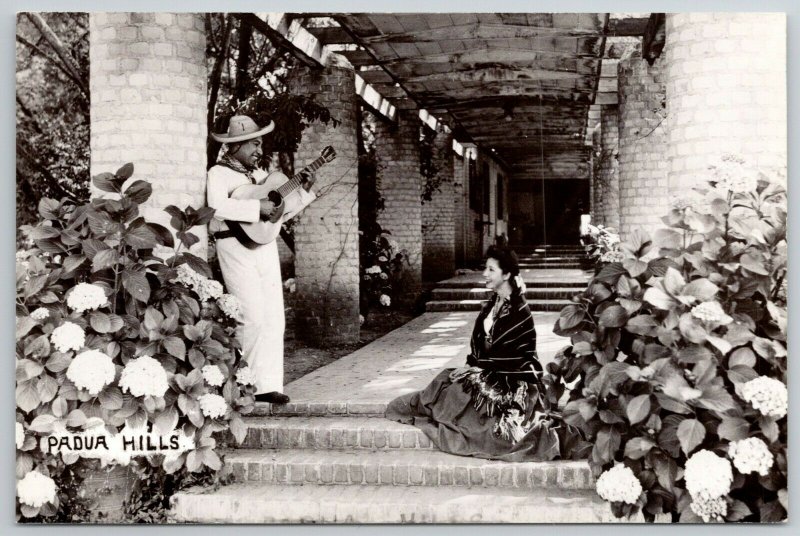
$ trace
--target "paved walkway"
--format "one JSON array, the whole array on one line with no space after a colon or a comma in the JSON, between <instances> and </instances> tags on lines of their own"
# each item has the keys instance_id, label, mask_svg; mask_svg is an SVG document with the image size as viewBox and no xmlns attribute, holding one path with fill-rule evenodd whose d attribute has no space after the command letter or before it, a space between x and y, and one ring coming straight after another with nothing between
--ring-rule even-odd
<instances>
[{"instance_id":1,"label":"paved walkway","mask_svg":"<svg viewBox=\"0 0 800 536\"><path fill-rule=\"evenodd\" d=\"M312 404L326 404L330 402L384 405L399 395L421 389L443 368L462 366L469 351L469 337L478 312L447 312L443 313L426 313L366 346L287 385L286 392L294 402ZM554 335L551 330L558 316L557 312L535 313L538 352L543 364L549 362L558 350L569 343L568 339Z\"/></svg>"},{"instance_id":2,"label":"paved walkway","mask_svg":"<svg viewBox=\"0 0 800 536\"><path fill-rule=\"evenodd\" d=\"M586 284L592 276L592 272L577 268L521 268L520 274L527 285L531 286L540 285L545 285L555 282L559 284L566 282L578 284ZM472 285L482 287L484 283L481 271L475 271L461 275L445 280L439 282L437 286L446 286L464 284L468 283Z\"/></svg>"}]
</instances>

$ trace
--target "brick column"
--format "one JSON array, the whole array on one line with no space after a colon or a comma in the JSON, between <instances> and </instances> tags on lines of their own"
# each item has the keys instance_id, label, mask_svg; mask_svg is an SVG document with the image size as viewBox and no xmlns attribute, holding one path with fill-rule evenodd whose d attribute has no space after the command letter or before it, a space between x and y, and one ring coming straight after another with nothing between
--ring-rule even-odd
<instances>
[{"instance_id":1,"label":"brick column","mask_svg":"<svg viewBox=\"0 0 800 536\"><path fill-rule=\"evenodd\" d=\"M336 149L337 159L318 170L315 188L320 197L299 215L295 229L295 274L297 285L295 321L297 337L319 344L335 342L357 342L359 337L359 251L358 228L357 103L354 74L351 66L336 64L336 55L330 55L332 63L323 70L303 69L291 82L292 92L314 96L317 102L328 108L332 117L341 123L335 128L318 123L308 126L303 133L302 142L295 156L295 166L298 170L318 157L324 146L331 145Z\"/></svg>"},{"instance_id":2,"label":"brick column","mask_svg":"<svg viewBox=\"0 0 800 536\"><path fill-rule=\"evenodd\" d=\"M761 171L770 176L785 175L787 158L786 43L786 16L778 13L721 13L668 14L666 20L665 74L668 109L669 163L669 183L671 191L678 195L711 176L707 167L719 164L723 155L731 154L744 159L743 169L752 172Z\"/></svg>"},{"instance_id":3,"label":"brick column","mask_svg":"<svg viewBox=\"0 0 800 536\"><path fill-rule=\"evenodd\" d=\"M134 179L148 180L153 186L153 194L143 209L145 218L169 226L169 217L162 209L168 205L201 207L205 205L206 165L206 146L207 72L205 54L205 31L203 15L190 13L90 13L91 160L91 173L114 172L126 162L134 163ZM207 246L207 229L198 227L191 230L202 239L191 251L205 257Z\"/></svg>"},{"instance_id":4,"label":"brick column","mask_svg":"<svg viewBox=\"0 0 800 536\"><path fill-rule=\"evenodd\" d=\"M455 268L455 229L454 218L455 200L453 156L452 144L453 138L451 131L439 131L435 139L434 156L438 169L439 191L433 193L432 201L426 201L422 206L422 276L424 281L439 281L453 276Z\"/></svg>"},{"instance_id":5,"label":"brick column","mask_svg":"<svg viewBox=\"0 0 800 536\"><path fill-rule=\"evenodd\" d=\"M667 183L667 145L666 123L663 119L664 79L662 72L662 60L657 60L652 67L639 56L620 61L618 73L619 93L619 155L618 160L619 172L619 230L623 240L638 228L651 233L662 226L661 218L668 211L669 203Z\"/></svg>"},{"instance_id":6,"label":"brick column","mask_svg":"<svg viewBox=\"0 0 800 536\"><path fill-rule=\"evenodd\" d=\"M452 154L453 177L454 241L454 258L456 267L464 267L466 256L466 231L465 227L466 223L467 197L467 158L458 155L454 151Z\"/></svg>"},{"instance_id":7,"label":"brick column","mask_svg":"<svg viewBox=\"0 0 800 536\"><path fill-rule=\"evenodd\" d=\"M597 173L594 183L594 197L596 209L594 216L597 218L596 222L615 229L619 230L620 217L619 180L619 137L618 118L619 110L617 105L601 105L601 111L599 143L595 157L599 160L596 167Z\"/></svg>"},{"instance_id":8,"label":"brick column","mask_svg":"<svg viewBox=\"0 0 800 536\"><path fill-rule=\"evenodd\" d=\"M398 110L395 126L379 122L376 129L376 151L379 173L379 189L384 201L384 211L379 215L378 222L383 228L391 232L393 239L397 241L400 249L407 251L409 263L405 268L402 294L397 296L405 304L413 303L418 296L421 285L422 245L421 223L422 207L420 198L422 179L420 172L419 149L419 132L420 122L416 110Z\"/></svg>"}]
</instances>

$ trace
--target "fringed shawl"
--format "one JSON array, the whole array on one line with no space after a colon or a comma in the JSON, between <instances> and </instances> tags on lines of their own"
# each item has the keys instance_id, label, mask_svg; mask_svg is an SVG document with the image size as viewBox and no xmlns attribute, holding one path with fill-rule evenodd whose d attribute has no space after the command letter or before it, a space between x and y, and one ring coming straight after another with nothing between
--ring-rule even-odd
<instances>
[{"instance_id":1,"label":"fringed shawl","mask_svg":"<svg viewBox=\"0 0 800 536\"><path fill-rule=\"evenodd\" d=\"M498 416L498 421L494 430L496 435L515 442L522 438L534 424L540 391L537 373L543 370L536 353L536 333L531 312L521 292L515 292L501 305L488 337L483 329L483 321L490 314L499 297L495 295L483 308L476 321L471 340L471 352L467 359L467 368L457 369L451 374L451 380L460 382L472 398L476 409L484 407L489 416Z\"/></svg>"}]
</instances>

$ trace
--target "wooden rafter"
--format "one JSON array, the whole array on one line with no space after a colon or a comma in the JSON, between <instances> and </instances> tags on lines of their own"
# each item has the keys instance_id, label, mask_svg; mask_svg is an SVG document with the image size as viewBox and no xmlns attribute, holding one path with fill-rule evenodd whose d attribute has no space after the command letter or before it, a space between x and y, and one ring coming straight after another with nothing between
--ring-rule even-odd
<instances>
[{"instance_id":1,"label":"wooden rafter","mask_svg":"<svg viewBox=\"0 0 800 536\"><path fill-rule=\"evenodd\" d=\"M328 53L321 42L302 26L300 20L290 17L285 13L242 13L235 16L248 22L256 29L260 31L278 46L287 49L296 57L309 67L320 68L326 64Z\"/></svg>"}]
</instances>

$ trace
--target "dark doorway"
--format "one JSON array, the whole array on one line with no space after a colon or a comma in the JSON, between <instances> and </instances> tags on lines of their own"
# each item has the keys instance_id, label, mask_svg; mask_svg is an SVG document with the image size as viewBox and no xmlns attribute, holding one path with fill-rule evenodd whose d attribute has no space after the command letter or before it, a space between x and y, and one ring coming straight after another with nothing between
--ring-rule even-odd
<instances>
[{"instance_id":1,"label":"dark doorway","mask_svg":"<svg viewBox=\"0 0 800 536\"><path fill-rule=\"evenodd\" d=\"M541 245L545 244L562 245L579 244L580 214L588 211L589 203L589 181L577 179L548 179L544 180L510 180L509 213L509 239L513 245Z\"/></svg>"}]
</instances>

